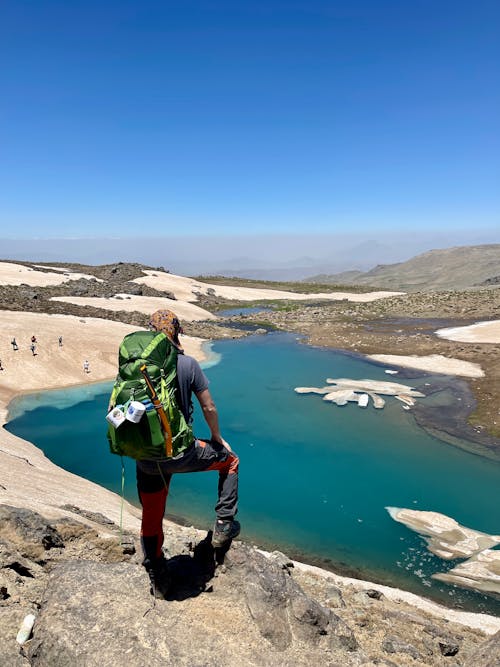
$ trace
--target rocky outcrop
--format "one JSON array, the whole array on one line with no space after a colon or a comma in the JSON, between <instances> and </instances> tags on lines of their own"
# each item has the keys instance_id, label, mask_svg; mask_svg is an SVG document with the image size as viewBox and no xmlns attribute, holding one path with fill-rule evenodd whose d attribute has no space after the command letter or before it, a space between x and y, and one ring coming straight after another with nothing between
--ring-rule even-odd
<instances>
[{"instance_id":1,"label":"rocky outcrop","mask_svg":"<svg viewBox=\"0 0 500 667\"><path fill-rule=\"evenodd\" d=\"M405 604L392 602L374 587L361 592L350 586L334 586L328 573L302 570L282 553L266 554L238 541L224 554L214 553L209 536L192 528L173 526L166 528L167 555L172 584L166 600L154 600L149 591L149 581L133 545L138 535L128 534L120 539L119 529L102 515L65 506L65 513L74 510L73 517L48 521L38 513L3 505L0 510L0 664L12 666L61 667L78 665L108 667L126 662L129 667L148 665L261 666L308 666L312 664L337 666L414 665L491 665L475 657L498 649L498 638L487 639L478 631L417 613ZM31 639L19 647L15 636L23 619L29 612L37 615ZM96 522L96 529L80 522L79 513Z\"/></svg>"}]
</instances>

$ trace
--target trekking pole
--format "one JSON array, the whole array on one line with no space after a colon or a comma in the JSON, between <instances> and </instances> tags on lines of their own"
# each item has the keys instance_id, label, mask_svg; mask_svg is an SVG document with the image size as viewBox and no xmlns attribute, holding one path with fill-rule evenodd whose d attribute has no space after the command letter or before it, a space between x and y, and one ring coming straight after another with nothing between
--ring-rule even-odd
<instances>
[{"instance_id":1,"label":"trekking pole","mask_svg":"<svg viewBox=\"0 0 500 667\"><path fill-rule=\"evenodd\" d=\"M149 391L151 400L159 416L162 427L165 437L165 443L166 453L168 457L172 457L172 435L170 425L167 416L160 400L153 385L145 364L140 367L140 371L144 378Z\"/></svg>"}]
</instances>

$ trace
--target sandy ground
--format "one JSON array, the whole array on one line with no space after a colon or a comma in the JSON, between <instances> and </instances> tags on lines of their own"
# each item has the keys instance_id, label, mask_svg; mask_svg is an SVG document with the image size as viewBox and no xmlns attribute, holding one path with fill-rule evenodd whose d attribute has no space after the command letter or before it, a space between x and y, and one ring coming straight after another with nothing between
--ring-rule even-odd
<instances>
[{"instance_id":1,"label":"sandy ground","mask_svg":"<svg viewBox=\"0 0 500 667\"><path fill-rule=\"evenodd\" d=\"M377 354L368 355L368 357L376 361L400 367L413 368L439 374L444 374L475 378L484 377L484 372L479 364L448 357L436 354L424 356Z\"/></svg>"},{"instance_id":2,"label":"sandy ground","mask_svg":"<svg viewBox=\"0 0 500 667\"><path fill-rule=\"evenodd\" d=\"M150 314L159 309L169 309L175 312L181 321L185 322L190 321L213 320L218 318L208 311L190 302L158 297L137 296L126 294L118 294L110 298L69 296L67 297L54 297L50 300L65 302L83 306L90 306L115 311L125 311L130 312L135 311L147 314Z\"/></svg>"},{"instance_id":3,"label":"sandy ground","mask_svg":"<svg viewBox=\"0 0 500 667\"><path fill-rule=\"evenodd\" d=\"M55 272L49 272L39 271L19 264L4 262L0 262L0 285L17 285L25 284L31 286L47 286L58 285L73 280L77 280L80 278L97 279L90 275L66 271L62 273L60 269Z\"/></svg>"},{"instance_id":4,"label":"sandy ground","mask_svg":"<svg viewBox=\"0 0 500 667\"><path fill-rule=\"evenodd\" d=\"M461 327L439 329L435 332L438 336L452 341L470 343L487 343L496 344L500 343L500 320L494 320L492 321L478 322L472 325Z\"/></svg>"},{"instance_id":5,"label":"sandy ground","mask_svg":"<svg viewBox=\"0 0 500 667\"><path fill-rule=\"evenodd\" d=\"M191 302L196 301L199 295L206 295L210 292L216 296L231 300L247 301L268 300L278 300L282 299L299 301L304 300L346 300L358 302L367 302L404 293L384 291L365 293L348 293L338 292L306 294L276 290L251 288L236 286L224 286L199 282L194 279L163 272L147 270L145 278L136 278L133 282L147 285L158 290L169 291L173 292L178 300Z\"/></svg>"}]
</instances>

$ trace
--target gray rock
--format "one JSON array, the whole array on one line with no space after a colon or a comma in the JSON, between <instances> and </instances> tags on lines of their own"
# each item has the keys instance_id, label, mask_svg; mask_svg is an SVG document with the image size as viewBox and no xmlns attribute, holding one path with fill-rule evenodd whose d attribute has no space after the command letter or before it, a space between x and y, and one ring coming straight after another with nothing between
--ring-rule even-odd
<instances>
[{"instance_id":1,"label":"gray rock","mask_svg":"<svg viewBox=\"0 0 500 667\"><path fill-rule=\"evenodd\" d=\"M464 663L464 667L500 667L500 631L481 644L473 651L469 655Z\"/></svg>"},{"instance_id":2,"label":"gray rock","mask_svg":"<svg viewBox=\"0 0 500 667\"><path fill-rule=\"evenodd\" d=\"M73 505L66 504L61 506L61 510L62 509L66 510L84 517L96 523L108 526L115 526L114 522L107 517L101 513L97 512L93 512L85 510Z\"/></svg>"},{"instance_id":3,"label":"gray rock","mask_svg":"<svg viewBox=\"0 0 500 667\"><path fill-rule=\"evenodd\" d=\"M384 596L382 592L376 589L367 589L364 591L367 596L371 599L379 600L383 598Z\"/></svg>"},{"instance_id":4,"label":"gray rock","mask_svg":"<svg viewBox=\"0 0 500 667\"><path fill-rule=\"evenodd\" d=\"M34 626L34 637L29 647L28 654L32 666L55 667L97 664L97 655L102 666L121 664L124 655L128 665L146 664L160 667L171 654L164 640L161 652L156 645L159 641L158 632L154 627L154 614L144 617L151 604L148 588L144 580L145 574L139 567L126 564L105 565L82 561L75 561L57 565L51 573L40 613Z\"/></svg>"},{"instance_id":5,"label":"gray rock","mask_svg":"<svg viewBox=\"0 0 500 667\"><path fill-rule=\"evenodd\" d=\"M284 569L290 569L294 567L293 560L281 552L276 550L271 553L271 557L278 565Z\"/></svg>"},{"instance_id":6,"label":"gray rock","mask_svg":"<svg viewBox=\"0 0 500 667\"><path fill-rule=\"evenodd\" d=\"M135 543L133 537L126 535L122 535L121 542L121 546L124 554L128 555L132 555L136 553Z\"/></svg>"},{"instance_id":7,"label":"gray rock","mask_svg":"<svg viewBox=\"0 0 500 667\"><path fill-rule=\"evenodd\" d=\"M233 577L239 573L243 576L246 599L251 614L261 633L276 649L283 650L290 645L295 637L314 645L320 641L332 650L355 651L358 647L358 643L351 628L341 619L304 592L298 584L271 558L267 558L248 546L241 544L231 549L229 574Z\"/></svg>"},{"instance_id":8,"label":"gray rock","mask_svg":"<svg viewBox=\"0 0 500 667\"><path fill-rule=\"evenodd\" d=\"M262 636L268 640L277 650L283 650L289 646L292 640L292 635L286 610L287 602L285 575L283 570L276 568L275 572L266 567L262 562L259 567L254 567L247 573L244 591L248 607L252 617L257 625Z\"/></svg>"},{"instance_id":9,"label":"gray rock","mask_svg":"<svg viewBox=\"0 0 500 667\"><path fill-rule=\"evenodd\" d=\"M21 297L28 300L37 300L39 295L38 294L35 290L29 289L25 289L20 291Z\"/></svg>"},{"instance_id":10,"label":"gray rock","mask_svg":"<svg viewBox=\"0 0 500 667\"><path fill-rule=\"evenodd\" d=\"M459 651L460 647L458 643L451 641L447 641L441 638L438 642L440 651L443 656L452 656L456 655Z\"/></svg>"},{"instance_id":11,"label":"gray rock","mask_svg":"<svg viewBox=\"0 0 500 667\"><path fill-rule=\"evenodd\" d=\"M331 613L320 605L317 601L303 594L297 592L290 598L290 605L293 619L299 623L294 623L295 634L305 640L309 640L320 635L326 635L330 619Z\"/></svg>"},{"instance_id":12,"label":"gray rock","mask_svg":"<svg viewBox=\"0 0 500 667\"><path fill-rule=\"evenodd\" d=\"M330 623L328 627L330 638L330 644L332 648L340 648L349 651L356 651L358 648L358 643L352 629L339 617L332 612L330 618Z\"/></svg>"},{"instance_id":13,"label":"gray rock","mask_svg":"<svg viewBox=\"0 0 500 667\"><path fill-rule=\"evenodd\" d=\"M409 655L416 660L424 660L416 648L412 645L395 636L386 636L382 643L382 648L385 652L390 653L404 653Z\"/></svg>"},{"instance_id":14,"label":"gray rock","mask_svg":"<svg viewBox=\"0 0 500 667\"><path fill-rule=\"evenodd\" d=\"M358 591L354 594L353 599L356 603L364 605L369 603L375 600L381 600L382 594L378 591L374 590L362 590Z\"/></svg>"},{"instance_id":15,"label":"gray rock","mask_svg":"<svg viewBox=\"0 0 500 667\"><path fill-rule=\"evenodd\" d=\"M16 545L22 555L34 558L40 558L44 552L52 548L60 548L64 547L63 541L57 530L38 514L29 510L16 508L3 504L0 508L0 537L6 535L12 543Z\"/></svg>"},{"instance_id":16,"label":"gray rock","mask_svg":"<svg viewBox=\"0 0 500 667\"><path fill-rule=\"evenodd\" d=\"M122 288L122 292L127 294L140 296L143 295L143 285L138 283L130 282L126 282Z\"/></svg>"},{"instance_id":17,"label":"gray rock","mask_svg":"<svg viewBox=\"0 0 500 667\"><path fill-rule=\"evenodd\" d=\"M326 591L326 601L329 606L335 608L345 608L346 604L343 598L341 590L336 586L332 585L329 585Z\"/></svg>"}]
</instances>

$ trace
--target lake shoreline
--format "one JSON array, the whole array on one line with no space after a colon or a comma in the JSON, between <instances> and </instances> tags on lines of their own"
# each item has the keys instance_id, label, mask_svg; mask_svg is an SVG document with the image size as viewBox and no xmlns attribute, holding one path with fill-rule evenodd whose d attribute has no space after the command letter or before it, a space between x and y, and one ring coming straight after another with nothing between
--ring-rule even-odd
<instances>
[{"instance_id":1,"label":"lake shoreline","mask_svg":"<svg viewBox=\"0 0 500 667\"><path fill-rule=\"evenodd\" d=\"M388 364L372 359L369 355L327 345L320 345L312 343L304 333L299 342L313 347L332 351L356 359L365 361L379 368L388 368L398 370L397 375L391 377L394 382L401 380L410 381L419 380L414 386L421 385L421 381L431 378L430 391L427 387L420 389L429 396L440 391L450 391L455 397L455 404L436 408L425 404L425 400L418 400L410 411L418 426L433 436L451 445L473 454L496 461L500 461L500 440L490 435L482 429L477 430L467 420L477 404L468 379L442 374L438 372L432 374L426 371L400 366L394 363Z\"/></svg>"},{"instance_id":2,"label":"lake shoreline","mask_svg":"<svg viewBox=\"0 0 500 667\"><path fill-rule=\"evenodd\" d=\"M358 559L354 557L356 552L352 551L353 559L346 555L343 561L342 548L339 553L334 545L333 551L322 547L320 543L305 542L301 543L300 540L293 546L287 546L291 543L287 540L294 540L292 533L288 539L286 534L281 534L278 542L274 543L274 538L278 534L264 530L259 535L259 530L249 524L247 528L249 542L260 544L265 544L265 548L271 549L276 548L284 551L291 557L298 559L315 566L319 566L329 571L336 572L341 572L362 581L367 579L371 581L380 582L385 585L389 585L404 588L418 594L427 596L449 607L456 608L453 597L449 600L443 596L442 591L435 596L432 592L422 591L422 586L419 591L412 587L412 583L406 586L404 585L405 573L398 570L394 564L395 571L383 564L377 564L375 560L373 566L370 565L371 560ZM278 333L275 335L272 334L268 336L263 335L245 339L246 342L242 341L227 341L228 347L218 349L227 360L230 368L235 359L231 356L236 350L240 350L239 356L247 356L245 349L247 346L256 350L259 358L264 359L276 359L277 366L272 371L270 377L280 378L279 368L283 361L280 356L276 356L281 354L280 350L285 349L289 346L300 351L300 348L313 348L315 347L323 352L335 352L322 346L307 346L298 345L297 337L290 334ZM375 364L371 361L363 356L355 353L346 353L342 351L337 351L335 353L344 357L363 362L363 363L356 372L356 366L353 366L353 376L349 373L347 361L340 360L334 356L308 352L304 351L309 369L313 359L316 359L313 373L308 371L310 378L322 377L324 372L327 375L331 373L331 369L337 368L338 369L344 368L344 371L340 371L344 377L374 377L370 375L370 368L374 368L379 367L375 377L383 378L383 370L380 364ZM318 404L329 424L332 418L339 423L343 421L352 422L353 418L364 416L369 418L369 422L374 420L381 424L385 421L387 430L389 435L391 431L390 422L394 415L400 415L401 425L412 422L411 413L403 411L400 405L395 401L390 401L386 407L387 415L381 410L376 411L370 410L370 412L362 411L358 413L359 408L354 405L344 408L338 408L335 406L325 410L326 406L321 404L321 400ZM185 513L186 509L192 520L189 522L199 526L205 524L205 518L201 519L202 514L197 514L198 510L197 506L193 505L191 510L186 506L179 505L176 511L174 503L173 510L178 512L179 516L176 518L180 524L184 524L189 521ZM428 378L433 382L435 378L419 371L411 371L407 369L401 372L401 376L412 376L413 380L406 381L407 384L418 385L425 384ZM295 368L289 372L285 385L278 381L277 384L273 381L271 384L271 391L275 392L279 389L280 393L286 387L288 392L293 395L293 390L289 389L294 378L299 376L300 372L300 368ZM438 451L444 447L446 450L446 445L441 443L430 443L430 448L427 444L427 456L431 455L434 451L436 458L435 460L439 470L439 456ZM352 525L357 526L356 521L361 522L363 520L355 517L362 517L365 522L370 520L363 514L363 509L359 508L360 513L353 514L350 520ZM218 396L222 386L216 372L212 378L215 389L215 395ZM127 492L127 497L135 502L135 489L130 488ZM258 388L259 384L253 375L251 369L249 369L249 377L253 378L252 382L254 388ZM374 453L378 451L383 451L377 445L376 449L372 447L367 449L367 454L370 450ZM422 475L428 474L423 470L420 470L416 479L422 479ZM269 357L263 356L263 350L267 348L270 349ZM29 440L32 440L27 430L24 435L21 430L21 435ZM306 420L310 410L306 404L304 416ZM432 484L436 488L440 487L439 481L435 479ZM98 385L89 383L86 387L90 390ZM248 450L246 454L249 458L250 464L252 459L250 452L253 450ZM98 483L103 483L99 478L90 476L90 479L94 479ZM431 508L437 506L432 502L428 502L427 507ZM413 446L406 449L416 452L418 448ZM380 503L380 508L389 501L384 499ZM47 451L44 446L42 450L47 452L47 456L50 456L50 447ZM65 465L56 457L54 460L60 465ZM319 502L327 502L322 499L324 495L319 495ZM76 468L75 473L86 475ZM418 494L409 498L420 498ZM391 498L389 502L400 502ZM50 415L49 420L54 421L54 417ZM424 446L425 438L422 438L422 446ZM407 497L406 502L412 502ZM387 519L384 524L390 523ZM229 350L235 350L232 354ZM473 521L468 525L474 525ZM268 535L264 539L262 535ZM274 393L275 397L280 394ZM330 497L328 503L333 499ZM256 440L256 447L259 446ZM398 477L393 475L393 479ZM116 489L112 485L110 488ZM451 511L450 515L455 515ZM399 377L395 379L404 379ZM92 437L93 442L96 439ZM429 478L432 479L432 473ZM247 437L246 441L250 442ZM271 372L271 364L269 368ZM370 437L367 432L368 439Z\"/></svg>"}]
</instances>

